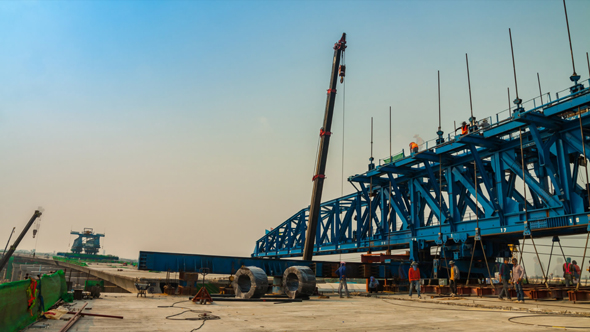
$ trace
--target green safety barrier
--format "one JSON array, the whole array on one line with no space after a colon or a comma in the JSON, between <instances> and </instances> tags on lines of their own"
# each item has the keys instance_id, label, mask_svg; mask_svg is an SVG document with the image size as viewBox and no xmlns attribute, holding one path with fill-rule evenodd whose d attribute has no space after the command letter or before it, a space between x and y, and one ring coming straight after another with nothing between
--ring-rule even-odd
<instances>
[{"instance_id":1,"label":"green safety barrier","mask_svg":"<svg viewBox=\"0 0 590 332\"><path fill-rule=\"evenodd\" d=\"M65 253L61 253L61 252L56 255L64 258L77 259L95 261L119 261L119 257L118 256L110 255L97 255L87 254Z\"/></svg>"},{"instance_id":2,"label":"green safety barrier","mask_svg":"<svg viewBox=\"0 0 590 332\"><path fill-rule=\"evenodd\" d=\"M90 287L91 288L96 285L98 285L103 293L104 291L104 280L86 280L84 290L86 291L90 291Z\"/></svg>"},{"instance_id":3,"label":"green safety barrier","mask_svg":"<svg viewBox=\"0 0 590 332\"><path fill-rule=\"evenodd\" d=\"M36 296L30 310L28 307L28 298L27 291L30 287L31 283L30 279L0 284L0 331L13 332L19 331L37 320L42 313L57 302L61 298L63 299L67 293L64 271L60 270L55 273L50 275L43 275L37 285Z\"/></svg>"},{"instance_id":4,"label":"green safety barrier","mask_svg":"<svg viewBox=\"0 0 590 332\"><path fill-rule=\"evenodd\" d=\"M43 310L45 311L59 300L63 295L67 293L67 285L65 280L65 276L63 270L59 270L53 274L49 275L43 275L41 278L41 295L43 296L44 308Z\"/></svg>"},{"instance_id":5,"label":"green safety barrier","mask_svg":"<svg viewBox=\"0 0 590 332\"><path fill-rule=\"evenodd\" d=\"M58 261L60 261L76 265L84 267L88 266L87 263L74 259L70 259L62 257L57 256L53 256L53 260Z\"/></svg>"},{"instance_id":6,"label":"green safety barrier","mask_svg":"<svg viewBox=\"0 0 590 332\"><path fill-rule=\"evenodd\" d=\"M384 160L384 163L388 163L395 162L404 158L404 153L402 150L402 152L398 154Z\"/></svg>"}]
</instances>

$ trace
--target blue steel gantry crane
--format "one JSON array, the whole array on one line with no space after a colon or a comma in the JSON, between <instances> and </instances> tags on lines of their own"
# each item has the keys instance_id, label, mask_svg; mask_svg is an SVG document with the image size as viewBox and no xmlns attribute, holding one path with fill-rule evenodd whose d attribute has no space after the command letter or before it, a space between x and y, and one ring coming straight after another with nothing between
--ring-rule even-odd
<instances>
[{"instance_id":1,"label":"blue steel gantry crane","mask_svg":"<svg viewBox=\"0 0 590 332\"><path fill-rule=\"evenodd\" d=\"M70 231L72 235L78 235L78 238L75 239L71 248L72 253L80 254L84 251L86 254L95 255L99 252L100 247L100 237L104 237L104 234L94 233L92 228L84 228L83 232Z\"/></svg>"}]
</instances>

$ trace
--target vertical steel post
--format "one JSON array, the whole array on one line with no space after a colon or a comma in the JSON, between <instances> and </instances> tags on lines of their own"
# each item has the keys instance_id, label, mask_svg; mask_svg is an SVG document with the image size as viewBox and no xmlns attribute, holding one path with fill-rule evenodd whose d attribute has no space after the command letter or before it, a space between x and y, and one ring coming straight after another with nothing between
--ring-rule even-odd
<instances>
[{"instance_id":1,"label":"vertical steel post","mask_svg":"<svg viewBox=\"0 0 590 332\"><path fill-rule=\"evenodd\" d=\"M330 81L330 87L328 90L323 127L320 133L320 144L317 161L316 172L313 178L313 186L309 217L306 233L305 244L303 254L303 260L312 260L315 239L318 222L320 215L322 193L325 176L324 174L326 167L331 128L336 94L336 86L338 79L338 71L342 54L346 47L346 35L344 32L342 37L334 46L334 53L332 71Z\"/></svg>"}]
</instances>

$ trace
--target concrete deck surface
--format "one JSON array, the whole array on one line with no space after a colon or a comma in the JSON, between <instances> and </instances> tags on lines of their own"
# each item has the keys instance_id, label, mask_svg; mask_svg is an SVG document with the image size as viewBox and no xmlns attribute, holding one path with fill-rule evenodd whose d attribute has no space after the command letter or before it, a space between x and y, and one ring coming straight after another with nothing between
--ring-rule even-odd
<instances>
[{"instance_id":1,"label":"concrete deck surface","mask_svg":"<svg viewBox=\"0 0 590 332\"><path fill-rule=\"evenodd\" d=\"M566 301L535 302L529 301L523 305L491 298L471 298L461 299L431 298L427 296L420 300L415 297L410 300L407 295L354 296L349 299L341 299L332 294L329 299L314 298L299 303L247 302L219 302L204 306L188 302L186 296L151 295L146 298L138 298L133 294L106 293L100 299L88 301L91 309L84 312L90 313L125 316L123 320L88 316L79 320L69 331L129 331L133 332L168 331L179 331L188 332L202 325L202 320L170 320L165 317L192 309L174 318L196 318L200 312L207 311L221 319L206 321L199 331L431 331L549 331L553 328L508 322L509 317L518 323L541 324L558 327L568 326L587 327L590 332L590 304L572 304ZM49 325L41 330L50 332L59 331L67 321L44 320L33 324L38 326ZM588 316L559 316L554 313L575 312ZM186 301L171 307L161 308L157 306L169 306L178 301ZM74 307L80 308L85 301L78 301ZM35 327L30 327L24 331L40 331ZM554 312L550 315L537 313L536 311Z\"/></svg>"}]
</instances>

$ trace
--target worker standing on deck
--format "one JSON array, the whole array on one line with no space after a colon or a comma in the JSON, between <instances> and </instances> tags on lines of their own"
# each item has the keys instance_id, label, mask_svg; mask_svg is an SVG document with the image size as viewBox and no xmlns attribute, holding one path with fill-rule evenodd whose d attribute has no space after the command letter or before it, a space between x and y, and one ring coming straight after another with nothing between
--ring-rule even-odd
<instances>
[{"instance_id":1,"label":"worker standing on deck","mask_svg":"<svg viewBox=\"0 0 590 332\"><path fill-rule=\"evenodd\" d=\"M573 284L572 280L573 274L573 266L571 263L571 259L569 256L566 260L566 263L564 263L563 268L563 273L566 288L572 285Z\"/></svg>"},{"instance_id":2,"label":"worker standing on deck","mask_svg":"<svg viewBox=\"0 0 590 332\"><path fill-rule=\"evenodd\" d=\"M409 144L410 150L410 152L413 153L417 153L419 150L418 144L414 143L416 142L412 142Z\"/></svg>"},{"instance_id":3,"label":"worker standing on deck","mask_svg":"<svg viewBox=\"0 0 590 332\"><path fill-rule=\"evenodd\" d=\"M455 132L459 130L461 130L461 135L465 135L469 133L469 127L466 121L463 121L461 125L461 127L456 129Z\"/></svg>"},{"instance_id":4,"label":"worker standing on deck","mask_svg":"<svg viewBox=\"0 0 590 332\"><path fill-rule=\"evenodd\" d=\"M484 129L488 128L490 125L487 119L488 118L484 118L482 121L481 119L480 126L483 130Z\"/></svg>"},{"instance_id":5,"label":"worker standing on deck","mask_svg":"<svg viewBox=\"0 0 590 332\"><path fill-rule=\"evenodd\" d=\"M509 290L510 270L509 263L509 259L505 256L503 263L500 267L499 276L503 286L501 291L499 295L499 300L504 300L504 296L506 296L509 301L511 300L511 296Z\"/></svg>"},{"instance_id":6,"label":"worker standing on deck","mask_svg":"<svg viewBox=\"0 0 590 332\"><path fill-rule=\"evenodd\" d=\"M341 266L336 270L336 273L339 277L340 281L338 292L340 298L343 298L342 292L342 288L344 288L346 295L347 298L350 298L349 292L347 287L346 272L346 264L345 262L341 262Z\"/></svg>"},{"instance_id":7,"label":"worker standing on deck","mask_svg":"<svg viewBox=\"0 0 590 332\"><path fill-rule=\"evenodd\" d=\"M412 297L412 292L414 287L415 287L418 295L419 300L421 298L420 293L420 271L418 267L418 263L414 261L412 263L408 273L409 283L409 297Z\"/></svg>"},{"instance_id":8,"label":"worker standing on deck","mask_svg":"<svg viewBox=\"0 0 590 332\"><path fill-rule=\"evenodd\" d=\"M460 271L453 260L452 259L449 263L451 266L450 286L451 288L451 296L455 296L457 292L457 282L460 278Z\"/></svg>"},{"instance_id":9,"label":"worker standing on deck","mask_svg":"<svg viewBox=\"0 0 590 332\"><path fill-rule=\"evenodd\" d=\"M524 294L522 286L522 281L524 277L524 271L523 267L518 264L518 260L514 257L512 260L513 265L512 274L512 281L514 285L516 293L517 293L517 302L522 303L524 303Z\"/></svg>"},{"instance_id":10,"label":"worker standing on deck","mask_svg":"<svg viewBox=\"0 0 590 332\"><path fill-rule=\"evenodd\" d=\"M573 281L574 285L575 285L580 282L581 269L580 268L577 264L578 263L574 260L572 263Z\"/></svg>"}]
</instances>

